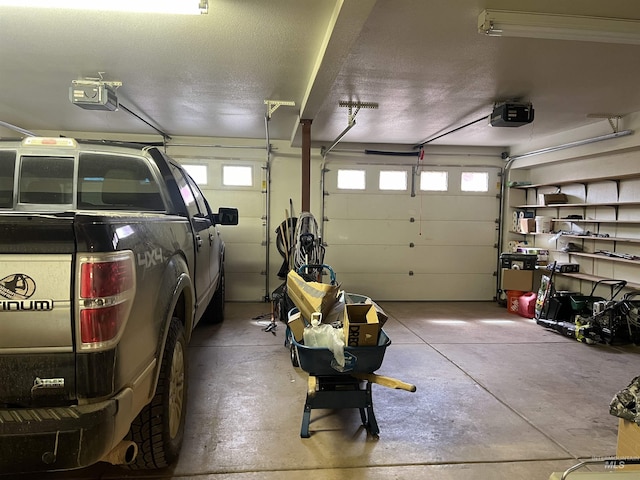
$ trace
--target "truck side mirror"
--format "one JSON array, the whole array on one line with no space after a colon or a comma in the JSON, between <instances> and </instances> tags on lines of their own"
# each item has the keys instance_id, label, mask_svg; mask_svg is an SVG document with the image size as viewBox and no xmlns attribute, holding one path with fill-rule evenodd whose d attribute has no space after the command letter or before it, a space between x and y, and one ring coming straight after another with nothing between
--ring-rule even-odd
<instances>
[{"instance_id":1,"label":"truck side mirror","mask_svg":"<svg viewBox=\"0 0 640 480\"><path fill-rule=\"evenodd\" d=\"M212 214L212 223L215 225L219 224L222 225L238 225L238 212L237 208L220 207L218 213Z\"/></svg>"}]
</instances>

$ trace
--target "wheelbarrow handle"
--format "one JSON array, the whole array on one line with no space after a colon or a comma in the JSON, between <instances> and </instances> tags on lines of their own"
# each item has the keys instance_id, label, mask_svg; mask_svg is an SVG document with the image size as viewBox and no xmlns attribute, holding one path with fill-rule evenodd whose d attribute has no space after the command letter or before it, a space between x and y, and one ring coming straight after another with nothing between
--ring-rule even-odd
<instances>
[{"instance_id":1,"label":"wheelbarrow handle","mask_svg":"<svg viewBox=\"0 0 640 480\"><path fill-rule=\"evenodd\" d=\"M330 281L332 285L336 285L336 276L334 270L329 265L323 264L302 264L298 269L297 273L302 275L307 269L328 270L330 277Z\"/></svg>"},{"instance_id":2,"label":"wheelbarrow handle","mask_svg":"<svg viewBox=\"0 0 640 480\"><path fill-rule=\"evenodd\" d=\"M391 377L385 376L380 375L372 373L353 373L352 376L361 380L365 380L370 382L379 384L388 388L405 390L411 392L416 392L416 386L399 380Z\"/></svg>"}]
</instances>

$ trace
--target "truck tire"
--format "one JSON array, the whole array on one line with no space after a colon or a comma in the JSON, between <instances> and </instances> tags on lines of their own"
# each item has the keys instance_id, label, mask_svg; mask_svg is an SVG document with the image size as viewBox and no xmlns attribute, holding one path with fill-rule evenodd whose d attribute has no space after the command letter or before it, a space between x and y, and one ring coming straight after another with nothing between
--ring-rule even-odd
<instances>
[{"instance_id":1,"label":"truck tire","mask_svg":"<svg viewBox=\"0 0 640 480\"><path fill-rule=\"evenodd\" d=\"M218 287L211 300L202 318L209 324L217 324L223 322L224 316L226 293L226 283L225 279L224 268L222 268L220 274L220 279Z\"/></svg>"},{"instance_id":2,"label":"truck tire","mask_svg":"<svg viewBox=\"0 0 640 480\"><path fill-rule=\"evenodd\" d=\"M187 398L187 380L186 341L182 324L177 318L173 318L170 325L164 350L160 374L155 394L151 402L145 406L131 426L128 438L138 444L138 454L134 462L126 467L133 469L155 469L167 467L177 460L183 440Z\"/></svg>"}]
</instances>

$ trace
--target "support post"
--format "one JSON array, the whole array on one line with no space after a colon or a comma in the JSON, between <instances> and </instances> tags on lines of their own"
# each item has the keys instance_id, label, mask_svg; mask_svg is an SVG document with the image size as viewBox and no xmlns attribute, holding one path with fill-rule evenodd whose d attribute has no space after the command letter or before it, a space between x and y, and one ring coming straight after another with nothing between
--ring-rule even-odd
<instances>
[{"instance_id":1,"label":"support post","mask_svg":"<svg viewBox=\"0 0 640 480\"><path fill-rule=\"evenodd\" d=\"M312 120L308 119L301 119L302 129L302 177L301 181L302 187L302 205L301 212L310 212L310 194L311 172L311 126Z\"/></svg>"}]
</instances>

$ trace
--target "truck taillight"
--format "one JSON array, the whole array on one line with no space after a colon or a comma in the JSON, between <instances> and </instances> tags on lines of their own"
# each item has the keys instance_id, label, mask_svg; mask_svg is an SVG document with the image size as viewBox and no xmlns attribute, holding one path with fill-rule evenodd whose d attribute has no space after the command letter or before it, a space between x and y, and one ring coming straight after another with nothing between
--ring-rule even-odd
<instances>
[{"instance_id":1,"label":"truck taillight","mask_svg":"<svg viewBox=\"0 0 640 480\"><path fill-rule=\"evenodd\" d=\"M79 299L78 310L78 327L79 349L84 350L92 350L108 348L117 343L128 317L135 292L135 270L132 251L104 254L86 254L78 256L78 271L79 275L78 288Z\"/></svg>"},{"instance_id":2,"label":"truck taillight","mask_svg":"<svg viewBox=\"0 0 640 480\"><path fill-rule=\"evenodd\" d=\"M83 344L93 344L106 342L115 338L124 320L123 309L123 304L103 308L89 309L82 309L80 313L80 324L81 340Z\"/></svg>"},{"instance_id":3,"label":"truck taillight","mask_svg":"<svg viewBox=\"0 0 640 480\"><path fill-rule=\"evenodd\" d=\"M133 287L133 272L127 259L113 261L84 263L81 265L81 292L80 294L82 298L96 298L113 296L121 293Z\"/></svg>"}]
</instances>

